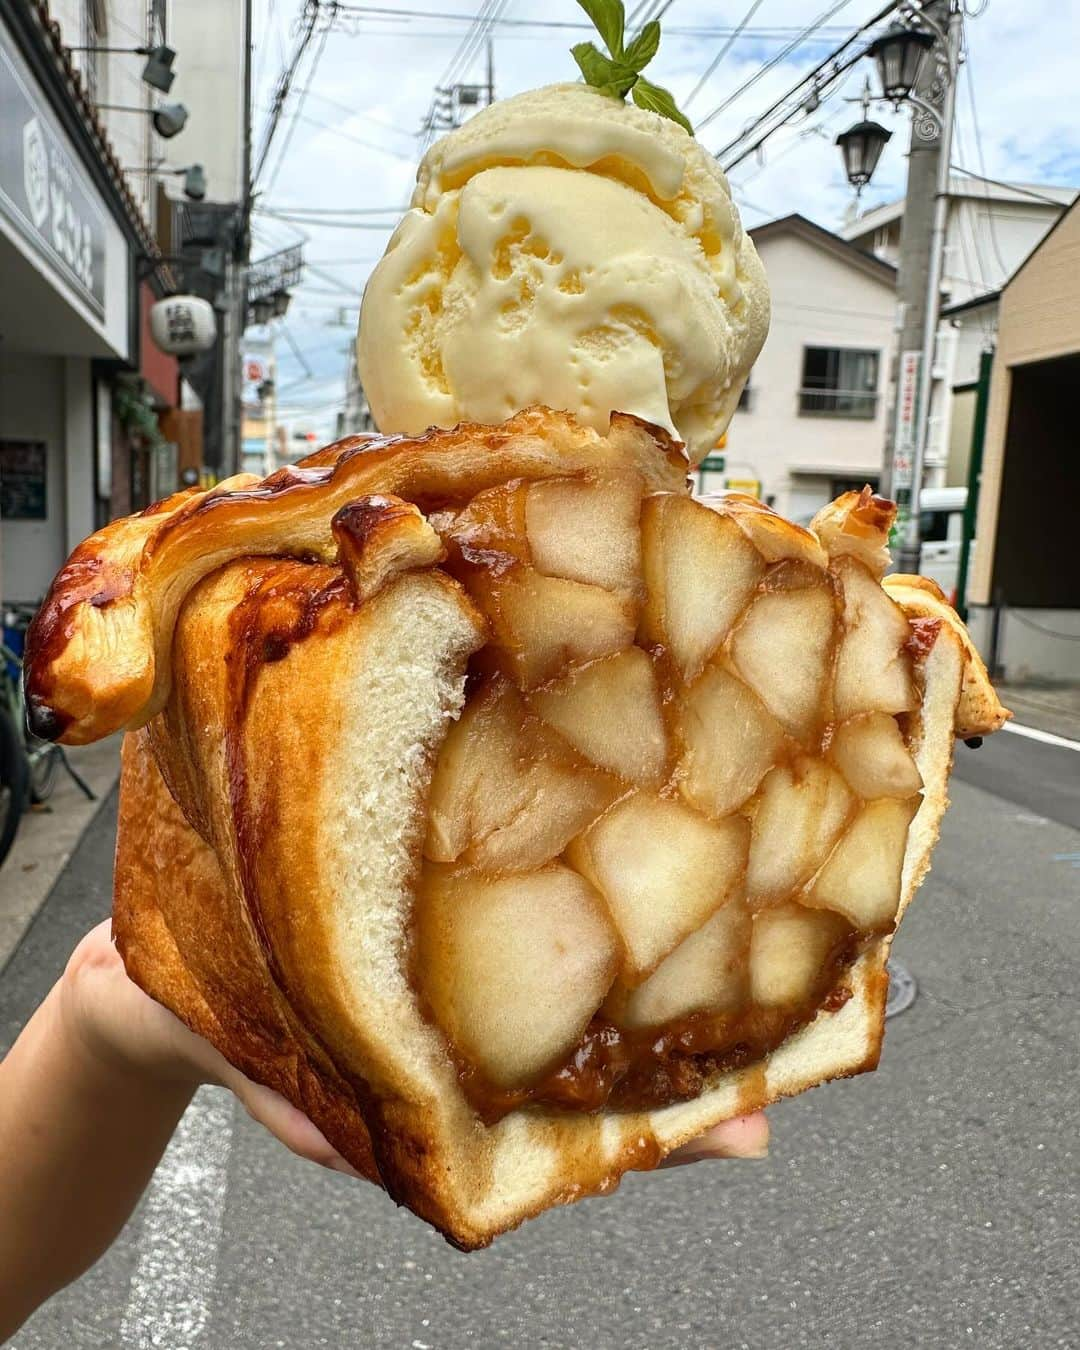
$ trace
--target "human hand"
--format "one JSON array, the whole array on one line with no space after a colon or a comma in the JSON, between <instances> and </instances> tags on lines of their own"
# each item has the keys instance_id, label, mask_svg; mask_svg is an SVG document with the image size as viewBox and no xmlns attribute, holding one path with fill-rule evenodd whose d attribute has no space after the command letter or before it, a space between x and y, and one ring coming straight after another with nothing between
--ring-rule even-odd
<instances>
[{"instance_id":1,"label":"human hand","mask_svg":"<svg viewBox=\"0 0 1080 1350\"><path fill-rule=\"evenodd\" d=\"M723 1121L702 1135L672 1152L660 1166L673 1167L710 1159L763 1159L768 1153L770 1130L768 1119L762 1110Z\"/></svg>"},{"instance_id":2,"label":"human hand","mask_svg":"<svg viewBox=\"0 0 1080 1350\"><path fill-rule=\"evenodd\" d=\"M274 1090L251 1081L231 1064L207 1041L191 1032L180 1020L148 996L130 980L110 935L110 925L106 920L85 936L70 959L62 981L62 1014L70 1029L92 1056L118 1069L190 1084L192 1091L203 1082L228 1087L252 1117L294 1153L318 1164L354 1176L360 1177L304 1114ZM769 1124L763 1112L727 1120L671 1154L662 1165L669 1167L707 1159L761 1158L768 1152Z\"/></svg>"},{"instance_id":3,"label":"human hand","mask_svg":"<svg viewBox=\"0 0 1080 1350\"><path fill-rule=\"evenodd\" d=\"M129 978L112 940L108 920L91 930L76 947L61 981L60 1014L69 1032L89 1054L113 1070L189 1085L192 1092L203 1083L227 1086L251 1116L294 1153L320 1165L356 1177L360 1176L301 1111L273 1090L250 1080L226 1060L209 1042L192 1032L175 1016L147 995Z\"/></svg>"}]
</instances>

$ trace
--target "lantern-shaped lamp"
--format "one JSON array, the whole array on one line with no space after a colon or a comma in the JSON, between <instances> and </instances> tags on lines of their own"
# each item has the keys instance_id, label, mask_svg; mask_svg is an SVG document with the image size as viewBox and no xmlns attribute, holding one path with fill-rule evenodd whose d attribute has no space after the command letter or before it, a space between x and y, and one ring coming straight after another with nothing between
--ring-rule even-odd
<instances>
[{"instance_id":1,"label":"lantern-shaped lamp","mask_svg":"<svg viewBox=\"0 0 1080 1350\"><path fill-rule=\"evenodd\" d=\"M928 52L934 44L934 36L924 30L907 28L898 24L894 24L868 47L868 53L876 62L881 80L883 96L897 104L908 97L915 88Z\"/></svg>"},{"instance_id":2,"label":"lantern-shaped lamp","mask_svg":"<svg viewBox=\"0 0 1080 1350\"><path fill-rule=\"evenodd\" d=\"M882 152L892 133L880 124L864 119L836 137L836 143L841 149L848 181L859 191L869 182L880 158Z\"/></svg>"},{"instance_id":3,"label":"lantern-shaped lamp","mask_svg":"<svg viewBox=\"0 0 1080 1350\"><path fill-rule=\"evenodd\" d=\"M209 350L215 342L217 329L214 311L210 303L200 297L189 295L177 295L155 302L150 311L151 336L156 345L169 355L185 356Z\"/></svg>"}]
</instances>

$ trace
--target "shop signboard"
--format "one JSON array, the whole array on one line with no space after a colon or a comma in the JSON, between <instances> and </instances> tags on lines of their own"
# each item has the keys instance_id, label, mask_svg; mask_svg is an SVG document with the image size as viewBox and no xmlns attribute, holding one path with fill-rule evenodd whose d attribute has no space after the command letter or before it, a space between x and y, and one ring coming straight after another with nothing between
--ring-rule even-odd
<instances>
[{"instance_id":1,"label":"shop signboard","mask_svg":"<svg viewBox=\"0 0 1080 1350\"><path fill-rule=\"evenodd\" d=\"M37 88L25 63L12 46L6 31L0 26L0 211L48 268L66 282L98 320L105 318L106 218L94 188L74 156L56 118Z\"/></svg>"},{"instance_id":2,"label":"shop signboard","mask_svg":"<svg viewBox=\"0 0 1080 1350\"><path fill-rule=\"evenodd\" d=\"M892 482L894 490L910 489L912 481L912 467L915 445L921 353L916 350L903 351L900 358L896 424L892 470Z\"/></svg>"},{"instance_id":3,"label":"shop signboard","mask_svg":"<svg viewBox=\"0 0 1080 1350\"><path fill-rule=\"evenodd\" d=\"M756 498L760 498L762 485L759 479L744 477L728 477L725 481L726 490L736 492Z\"/></svg>"},{"instance_id":4,"label":"shop signboard","mask_svg":"<svg viewBox=\"0 0 1080 1350\"><path fill-rule=\"evenodd\" d=\"M0 439L0 518L7 520L45 520L47 516L47 497L46 493L47 471L46 444L39 441Z\"/></svg>"}]
</instances>

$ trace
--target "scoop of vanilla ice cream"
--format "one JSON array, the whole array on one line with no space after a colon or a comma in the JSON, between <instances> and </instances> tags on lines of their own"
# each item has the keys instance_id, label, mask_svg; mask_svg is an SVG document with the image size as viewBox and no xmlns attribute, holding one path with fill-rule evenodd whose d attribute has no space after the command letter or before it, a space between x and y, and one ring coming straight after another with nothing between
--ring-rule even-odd
<instances>
[{"instance_id":1,"label":"scoop of vanilla ice cream","mask_svg":"<svg viewBox=\"0 0 1080 1350\"><path fill-rule=\"evenodd\" d=\"M684 443L694 463L706 455L726 427L768 329L768 292L761 264L731 201L727 180L713 158L677 124L578 83L539 89L493 105L433 146L421 163L412 204L364 291L358 347L361 381L380 430L410 434L467 420L495 423L534 403L567 410L598 430L606 430L611 411L629 412L665 428Z\"/></svg>"}]
</instances>

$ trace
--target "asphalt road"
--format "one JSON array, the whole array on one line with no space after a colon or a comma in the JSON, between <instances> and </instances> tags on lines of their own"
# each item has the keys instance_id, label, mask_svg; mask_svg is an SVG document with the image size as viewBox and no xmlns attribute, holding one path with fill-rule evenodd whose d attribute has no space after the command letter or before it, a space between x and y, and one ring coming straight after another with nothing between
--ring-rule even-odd
<instances>
[{"instance_id":1,"label":"asphalt road","mask_svg":"<svg viewBox=\"0 0 1080 1350\"><path fill-rule=\"evenodd\" d=\"M1080 1285L1077 1150L1080 1094L1076 1015L1080 979L1079 754L1004 735L977 753L961 750L950 811L931 875L898 940L897 953L919 979L919 998L889 1029L882 1065L872 1076L823 1088L773 1109L772 1157L760 1164L715 1163L627 1179L618 1194L543 1216L481 1254L461 1255L374 1189L302 1163L285 1152L219 1091L204 1090L191 1108L136 1216L99 1267L40 1311L11 1343L20 1350L126 1347L203 1350L371 1346L431 1350L459 1347L794 1347L1077 1347ZM113 822L111 803L81 846L0 981L0 1042L10 1041L82 931L107 910Z\"/></svg>"}]
</instances>

